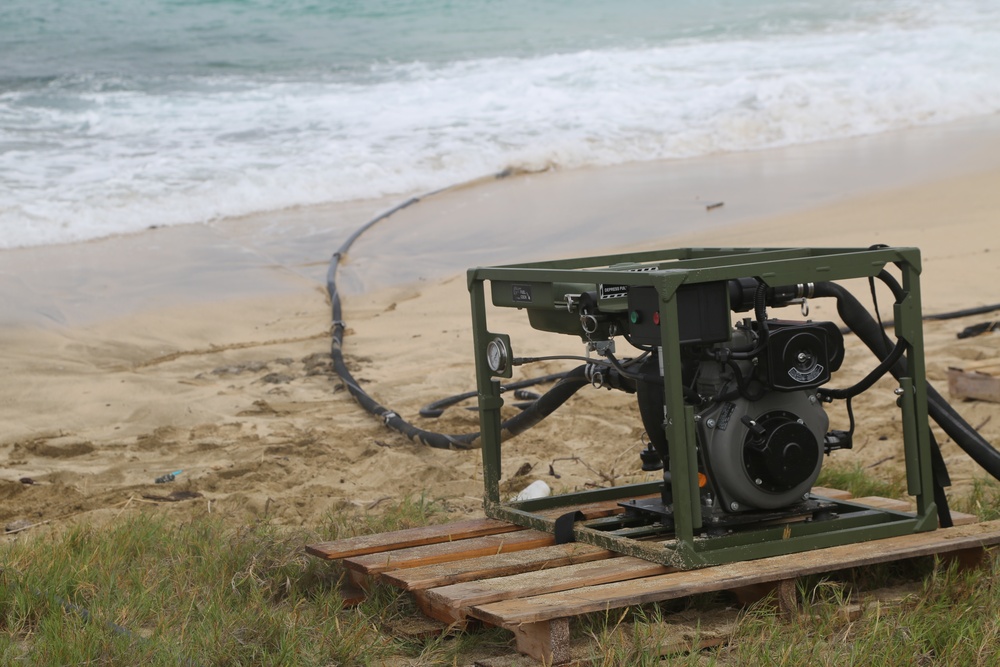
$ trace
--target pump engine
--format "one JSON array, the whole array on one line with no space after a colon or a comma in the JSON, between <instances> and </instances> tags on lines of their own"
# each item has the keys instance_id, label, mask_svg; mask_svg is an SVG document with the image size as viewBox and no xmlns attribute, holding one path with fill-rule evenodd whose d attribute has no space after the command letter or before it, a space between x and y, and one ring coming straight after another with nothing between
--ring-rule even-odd
<instances>
[{"instance_id":1,"label":"pump engine","mask_svg":"<svg viewBox=\"0 0 1000 667\"><path fill-rule=\"evenodd\" d=\"M922 373L917 283L919 253L914 249L706 249L700 248L470 270L483 448L487 515L532 527L545 527L549 519L531 511L615 498L624 514L588 522L572 531L595 544L672 565L698 566L931 529L936 525L935 480L930 473L931 442L927 432L926 385L922 376L910 377L904 360ZM662 481L505 505L498 496L500 441L538 422L586 384L635 393L647 442L639 457L644 471L662 470ZM894 515L811 494L827 453L851 448L854 427L850 401L891 370L898 379L910 490L918 497L916 516ZM484 283L489 281L493 306L525 309L532 328L580 337L588 352L586 365L568 373L553 389L517 416L502 422L499 378L511 378L511 368L533 360L512 356L509 335L490 333L486 321ZM808 298L836 297L838 311L881 361L862 381L841 390L827 387L845 357L844 338L837 323L808 320ZM877 276L887 282L896 297L896 342L834 280ZM845 399L850 423L846 430L831 429L824 402ZM766 312L799 304L803 319L777 319ZM886 276L883 267L891 261L903 272L905 288ZM622 340L635 350L617 356ZM657 549L645 541L663 535ZM949 520L941 492L943 520ZM572 521L579 511L560 518Z\"/></svg>"},{"instance_id":2,"label":"pump engine","mask_svg":"<svg viewBox=\"0 0 1000 667\"><path fill-rule=\"evenodd\" d=\"M695 419L701 456L700 471L704 474L706 501L731 512L785 507L803 499L819 475L824 453L846 445L847 433L828 433L829 420L815 389L828 381L844 360L843 336L834 324L769 320L767 337L747 319L736 326L730 340L707 347L692 345L684 349L686 384L691 388L686 399L696 407ZM653 371L659 366L659 352L652 352L642 365L636 387L640 412L650 445L641 454L645 471L669 466L668 444L663 426L663 384Z\"/></svg>"}]
</instances>

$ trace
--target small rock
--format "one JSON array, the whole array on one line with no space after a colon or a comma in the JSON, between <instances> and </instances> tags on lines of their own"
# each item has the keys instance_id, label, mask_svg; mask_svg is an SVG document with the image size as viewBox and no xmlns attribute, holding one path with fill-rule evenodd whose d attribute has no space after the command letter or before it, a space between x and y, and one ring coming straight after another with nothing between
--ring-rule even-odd
<instances>
[{"instance_id":1,"label":"small rock","mask_svg":"<svg viewBox=\"0 0 1000 667\"><path fill-rule=\"evenodd\" d=\"M8 533L22 531L31 527L34 525L31 521L24 519L19 519L7 524L4 531Z\"/></svg>"},{"instance_id":2,"label":"small rock","mask_svg":"<svg viewBox=\"0 0 1000 667\"><path fill-rule=\"evenodd\" d=\"M534 466L530 462L526 462L514 473L513 477L518 477L523 476L529 474L532 470Z\"/></svg>"},{"instance_id":3,"label":"small rock","mask_svg":"<svg viewBox=\"0 0 1000 667\"><path fill-rule=\"evenodd\" d=\"M314 353L303 358L302 361L307 372L315 368L326 368L330 366L331 360L331 355L328 353Z\"/></svg>"},{"instance_id":4,"label":"small rock","mask_svg":"<svg viewBox=\"0 0 1000 667\"><path fill-rule=\"evenodd\" d=\"M23 477L19 479L20 483L24 484L25 485L31 485L35 484L35 482L32 478L28 477Z\"/></svg>"},{"instance_id":5,"label":"small rock","mask_svg":"<svg viewBox=\"0 0 1000 667\"><path fill-rule=\"evenodd\" d=\"M280 384L288 383L294 379L292 376L282 373L270 373L261 378L261 381L265 383Z\"/></svg>"},{"instance_id":6,"label":"small rock","mask_svg":"<svg viewBox=\"0 0 1000 667\"><path fill-rule=\"evenodd\" d=\"M215 375L237 375L246 372L258 372L267 369L267 363L259 361L254 361L240 364L218 367L210 372Z\"/></svg>"}]
</instances>

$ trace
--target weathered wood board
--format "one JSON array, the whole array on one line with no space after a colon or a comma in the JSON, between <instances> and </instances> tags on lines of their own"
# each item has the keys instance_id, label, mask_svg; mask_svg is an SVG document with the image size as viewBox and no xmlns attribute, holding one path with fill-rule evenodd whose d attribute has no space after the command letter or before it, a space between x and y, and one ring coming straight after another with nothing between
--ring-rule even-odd
<instances>
[{"instance_id":1,"label":"weathered wood board","mask_svg":"<svg viewBox=\"0 0 1000 667\"><path fill-rule=\"evenodd\" d=\"M569 620L590 612L601 612L728 589L741 601L749 601L775 590L781 606L795 605L794 581L801 576L929 555L953 555L966 565L978 561L985 546L1000 544L1000 521L977 524L974 516L953 512L954 528L682 572L582 543L555 545L552 535L487 518L307 546L307 552L323 559L341 559L352 583L361 584L377 578L410 592L425 615L456 628L464 628L470 619L506 628L514 634L519 652L553 665L569 660ZM814 494L895 511L912 511L911 502L875 497L851 499L848 492L816 488ZM591 519L618 511L614 503L595 503L582 507Z\"/></svg>"},{"instance_id":2,"label":"weathered wood board","mask_svg":"<svg viewBox=\"0 0 1000 667\"><path fill-rule=\"evenodd\" d=\"M991 359L978 362L972 362L961 368L948 368L948 383L949 393L952 398L961 400L972 399L1000 403L1000 359Z\"/></svg>"}]
</instances>

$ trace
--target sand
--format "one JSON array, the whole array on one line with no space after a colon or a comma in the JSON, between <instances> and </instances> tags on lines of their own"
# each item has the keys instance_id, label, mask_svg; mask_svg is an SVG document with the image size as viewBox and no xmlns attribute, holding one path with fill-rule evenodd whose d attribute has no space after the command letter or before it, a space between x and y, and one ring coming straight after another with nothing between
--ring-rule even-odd
<instances>
[{"instance_id":1,"label":"sand","mask_svg":"<svg viewBox=\"0 0 1000 667\"><path fill-rule=\"evenodd\" d=\"M405 496L434 498L455 517L479 514L482 494L481 452L436 450L415 444L387 429L355 404L329 367L329 304L323 288L327 260L348 232L392 202L383 200L275 213L250 219L164 229L99 242L0 252L0 346L4 381L0 387L0 525L61 527L75 521L99 521L129 512L162 511L180 519L215 512L236 523L262 516L287 525L317 526L329 511L373 511ZM1000 302L1000 132L996 120L845 142L677 162L490 179L427 199L392 217L356 245L344 265L345 354L354 374L378 400L427 429L456 433L478 429L476 412L456 406L436 421L417 417L422 404L474 388L466 266L644 248L703 246L825 246L912 245L922 248L924 311L931 313ZM637 469L642 429L632 397L587 387L547 421L504 446L504 474L510 490L541 478L558 491L653 478ZM902 470L901 433L890 379L857 400L856 450L832 457L892 477ZM999 355L1000 334L957 340L955 332L992 316L926 323L928 378L946 395L946 368ZM490 322L511 335L519 354L582 353L578 340L532 331L518 311L502 311ZM955 406L989 441L1000 444L1000 403L964 402ZM937 430L954 483L952 495L967 493L974 479L985 474ZM872 367L875 359L851 338L844 368L832 384L844 387ZM550 362L526 370L527 376L567 369L572 363ZM815 300L810 317L835 319L832 305ZM846 428L846 418L838 408L831 412L834 427ZM183 470L172 483L154 484L155 477ZM867 287L855 293L867 304Z\"/></svg>"}]
</instances>

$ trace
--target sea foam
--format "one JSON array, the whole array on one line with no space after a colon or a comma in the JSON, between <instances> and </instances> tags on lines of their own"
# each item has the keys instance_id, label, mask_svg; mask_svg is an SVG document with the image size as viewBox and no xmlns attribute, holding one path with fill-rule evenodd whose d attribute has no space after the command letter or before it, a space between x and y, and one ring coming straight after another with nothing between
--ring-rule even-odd
<instances>
[{"instance_id":1,"label":"sea foam","mask_svg":"<svg viewBox=\"0 0 1000 667\"><path fill-rule=\"evenodd\" d=\"M376 62L348 73L317 68L292 72L176 75L85 74L9 82L0 91L0 248L81 240L162 225L190 223L289 207L426 190L510 168L574 167L709 155L849 137L1000 112L1000 12L963 21L914 13L896 20L869 24L854 22L816 30L763 32L750 39L719 34L638 47L589 49L525 57L474 58L448 62Z\"/></svg>"}]
</instances>

